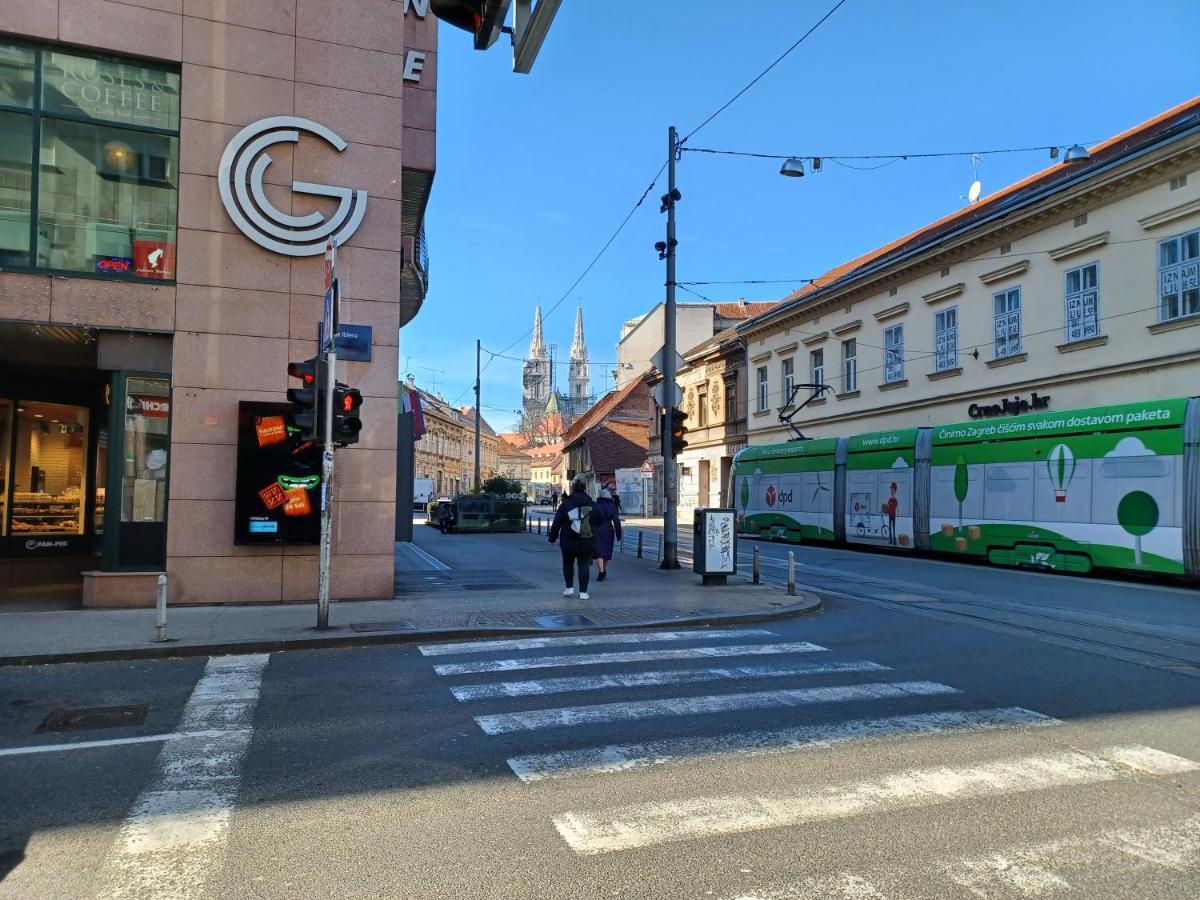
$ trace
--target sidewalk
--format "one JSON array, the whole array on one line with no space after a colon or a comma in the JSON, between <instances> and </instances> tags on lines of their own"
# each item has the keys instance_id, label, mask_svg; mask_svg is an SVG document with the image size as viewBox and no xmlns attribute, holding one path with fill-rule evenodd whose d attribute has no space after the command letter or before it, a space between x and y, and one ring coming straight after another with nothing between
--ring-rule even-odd
<instances>
[{"instance_id":1,"label":"sidewalk","mask_svg":"<svg viewBox=\"0 0 1200 900\"><path fill-rule=\"evenodd\" d=\"M749 584L749 573L730 580L728 586L701 586L699 576L689 571L662 572L652 559L636 559L632 546L612 560L609 580L597 584L593 565L589 601L563 597L560 553L542 534L442 534L426 525L415 525L415 543L397 545L397 564L393 599L332 603L329 631L315 631L315 603L171 607L168 612L168 643L154 643L154 610L78 610L0 614L0 665L252 652L403 642L424 639L675 625L715 625L782 617L810 612L821 607L816 596L789 596L777 587Z\"/></svg>"}]
</instances>

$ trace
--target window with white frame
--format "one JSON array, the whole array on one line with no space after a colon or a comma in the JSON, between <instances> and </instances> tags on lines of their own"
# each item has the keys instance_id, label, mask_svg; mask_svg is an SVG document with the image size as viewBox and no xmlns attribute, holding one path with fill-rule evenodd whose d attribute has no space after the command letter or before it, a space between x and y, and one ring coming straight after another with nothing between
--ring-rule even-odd
<instances>
[{"instance_id":1,"label":"window with white frame","mask_svg":"<svg viewBox=\"0 0 1200 900\"><path fill-rule=\"evenodd\" d=\"M1069 343L1095 337L1100 334L1098 312L1098 263L1093 263L1070 270L1065 273L1065 341Z\"/></svg>"},{"instance_id":2,"label":"window with white frame","mask_svg":"<svg viewBox=\"0 0 1200 900\"><path fill-rule=\"evenodd\" d=\"M892 383L904 380L904 350L903 325L899 324L886 329L884 333L885 367L885 382Z\"/></svg>"},{"instance_id":3,"label":"window with white frame","mask_svg":"<svg viewBox=\"0 0 1200 900\"><path fill-rule=\"evenodd\" d=\"M761 366L757 368L757 411L766 411L768 408L769 399L768 386L768 370L766 366Z\"/></svg>"},{"instance_id":4,"label":"window with white frame","mask_svg":"<svg viewBox=\"0 0 1200 900\"><path fill-rule=\"evenodd\" d=\"M784 404L791 402L793 398L792 394L795 382L794 363L794 358L789 358L782 361L783 399Z\"/></svg>"},{"instance_id":5,"label":"window with white frame","mask_svg":"<svg viewBox=\"0 0 1200 900\"><path fill-rule=\"evenodd\" d=\"M1011 356L1021 351L1021 304L1020 287L993 294L994 306L994 354L996 358Z\"/></svg>"},{"instance_id":6,"label":"window with white frame","mask_svg":"<svg viewBox=\"0 0 1200 900\"><path fill-rule=\"evenodd\" d=\"M1162 241L1158 244L1159 252L1158 270L1159 276L1159 320L1164 322L1200 313L1200 229Z\"/></svg>"},{"instance_id":7,"label":"window with white frame","mask_svg":"<svg viewBox=\"0 0 1200 900\"><path fill-rule=\"evenodd\" d=\"M842 342L842 356L843 372L842 376L843 388L843 393L849 393L857 390L857 360L856 339L850 339Z\"/></svg>"},{"instance_id":8,"label":"window with white frame","mask_svg":"<svg viewBox=\"0 0 1200 900\"><path fill-rule=\"evenodd\" d=\"M811 380L814 385L821 385L825 383L825 369L823 352L823 348L812 351L810 355Z\"/></svg>"},{"instance_id":9,"label":"window with white frame","mask_svg":"<svg viewBox=\"0 0 1200 900\"><path fill-rule=\"evenodd\" d=\"M935 371L947 371L958 367L957 350L958 323L957 318L957 307L950 307L935 314Z\"/></svg>"}]
</instances>

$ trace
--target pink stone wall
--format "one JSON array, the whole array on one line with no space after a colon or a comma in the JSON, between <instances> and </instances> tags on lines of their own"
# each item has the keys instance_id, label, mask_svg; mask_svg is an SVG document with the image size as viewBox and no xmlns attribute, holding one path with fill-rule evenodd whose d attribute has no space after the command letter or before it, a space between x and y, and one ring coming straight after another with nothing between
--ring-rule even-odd
<instances>
[{"instance_id":1,"label":"pink stone wall","mask_svg":"<svg viewBox=\"0 0 1200 900\"><path fill-rule=\"evenodd\" d=\"M232 545L237 401L285 399L287 361L313 356L323 287L321 258L291 259L263 250L235 230L222 208L215 178L221 151L237 129L261 117L292 114L311 118L337 131L350 145L342 154L309 137L294 148L276 144L266 179L271 200L283 211L306 213L317 199L291 195L292 178L366 188L369 198L364 222L339 253L344 321L373 326L373 362L339 364L339 378L364 393L361 444L339 453L332 585L335 598L387 597L392 594L398 344L400 316L402 168L434 169L437 24L431 15L422 22L403 0L24 0L0 3L0 33L173 62L182 70L180 186L176 286L119 285L88 280L0 273L0 318L173 331L172 445L167 564L172 603L305 600L316 595L316 547L252 548ZM427 52L420 84L403 81L405 51L413 47Z\"/></svg>"}]
</instances>

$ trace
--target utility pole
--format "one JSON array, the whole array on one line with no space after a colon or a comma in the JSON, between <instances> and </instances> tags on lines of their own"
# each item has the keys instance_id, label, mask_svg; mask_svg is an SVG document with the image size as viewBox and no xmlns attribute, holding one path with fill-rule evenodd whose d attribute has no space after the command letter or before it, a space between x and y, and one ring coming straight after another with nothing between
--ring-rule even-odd
<instances>
[{"instance_id":1,"label":"utility pole","mask_svg":"<svg viewBox=\"0 0 1200 900\"><path fill-rule=\"evenodd\" d=\"M665 502L664 511L664 550L660 564L661 569L678 569L677 503L678 499L678 478L672 440L665 424L672 422L670 412L676 404L676 262L675 207L678 194L676 187L676 160L678 149L676 127L669 126L668 191L664 201L667 215L666 238L666 295L664 317L663 383L664 413L661 440L664 469Z\"/></svg>"},{"instance_id":2,"label":"utility pole","mask_svg":"<svg viewBox=\"0 0 1200 900\"><path fill-rule=\"evenodd\" d=\"M477 338L476 347L476 379L474 389L475 397L474 448L475 457L474 462L474 487L477 492L481 485L481 461L480 457L481 449L481 370L480 366L481 352L481 341Z\"/></svg>"},{"instance_id":3,"label":"utility pole","mask_svg":"<svg viewBox=\"0 0 1200 900\"><path fill-rule=\"evenodd\" d=\"M324 320L323 347L319 348L325 361L323 378L319 378L317 388L324 394L322 430L322 467L317 622L318 631L329 629L330 577L332 537L332 520L334 464L333 426L334 422L334 399L337 371L336 336L340 322L340 289L336 272L336 246L331 239L326 250L326 309Z\"/></svg>"}]
</instances>

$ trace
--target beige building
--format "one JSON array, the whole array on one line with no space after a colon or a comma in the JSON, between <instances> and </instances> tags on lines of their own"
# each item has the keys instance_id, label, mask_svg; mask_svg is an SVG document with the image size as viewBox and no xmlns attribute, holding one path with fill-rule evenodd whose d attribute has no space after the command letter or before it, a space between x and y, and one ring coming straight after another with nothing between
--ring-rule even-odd
<instances>
[{"instance_id":1,"label":"beige building","mask_svg":"<svg viewBox=\"0 0 1200 900\"><path fill-rule=\"evenodd\" d=\"M725 506L728 498L734 455L747 445L744 387L746 360L744 344L733 328L728 328L684 354L685 364L677 373L677 383L683 393L687 447L676 461L679 472L679 498L677 509L680 522L690 523L694 508ZM648 515L662 513L663 468L660 408L651 397L652 421L649 458L654 468L653 484L648 493ZM656 372L648 381L653 386L661 383L661 375Z\"/></svg>"},{"instance_id":2,"label":"beige building","mask_svg":"<svg viewBox=\"0 0 1200 900\"><path fill-rule=\"evenodd\" d=\"M623 323L617 350L617 368L613 374L616 388L620 389L653 369L653 358L664 345L664 304L658 303L647 313ZM775 304L742 301L722 303L676 303L676 348L690 348L709 340L717 333L768 309Z\"/></svg>"},{"instance_id":3,"label":"beige building","mask_svg":"<svg viewBox=\"0 0 1200 900\"><path fill-rule=\"evenodd\" d=\"M788 406L794 384L823 381L833 390L807 404L793 420L806 437L828 437L1005 415L1032 409L1067 409L1197 393L1200 374L1200 101L1199 97L1092 148L1084 161L1065 160L909 235L835 269L772 310L738 327L748 355L749 443L778 443L796 436L780 418L811 396L803 389Z\"/></svg>"},{"instance_id":4,"label":"beige building","mask_svg":"<svg viewBox=\"0 0 1200 900\"><path fill-rule=\"evenodd\" d=\"M397 419L395 414L398 330L416 314L425 294L427 263L422 223L434 168L437 24L422 2L269 2L8 0L0 4L0 499L0 599L54 586L71 602L104 605L153 604L157 573L167 572L170 603L273 602L313 599L317 590L317 546L310 540L321 488L310 471L284 487L256 463L297 439L279 417L247 404L286 404L289 362L315 356L324 285L322 255L327 234L338 238L343 323L356 330L357 358L344 354L337 377L363 394L361 440L338 454L331 591L336 599L392 596Z\"/></svg>"},{"instance_id":5,"label":"beige building","mask_svg":"<svg viewBox=\"0 0 1200 900\"><path fill-rule=\"evenodd\" d=\"M519 433L510 432L499 434L500 441L497 466L498 474L510 480L520 482L523 488L527 489L531 481L532 459L529 450L525 449L523 436Z\"/></svg>"},{"instance_id":6,"label":"beige building","mask_svg":"<svg viewBox=\"0 0 1200 900\"><path fill-rule=\"evenodd\" d=\"M418 391L425 432L414 444L414 477L432 479L436 496L454 496L468 490L473 472L473 451L474 435L473 426L458 408L451 406L438 396L409 384Z\"/></svg>"}]
</instances>

